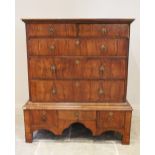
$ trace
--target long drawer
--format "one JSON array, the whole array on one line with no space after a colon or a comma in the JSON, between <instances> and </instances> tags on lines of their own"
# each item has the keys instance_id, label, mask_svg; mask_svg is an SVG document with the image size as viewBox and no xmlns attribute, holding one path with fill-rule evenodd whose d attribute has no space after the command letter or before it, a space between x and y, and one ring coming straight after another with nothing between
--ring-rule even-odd
<instances>
[{"instance_id":1,"label":"long drawer","mask_svg":"<svg viewBox=\"0 0 155 155\"><path fill-rule=\"evenodd\" d=\"M123 102L124 100L125 86L125 82L122 80L96 80L68 80L53 80L55 81L47 80L30 80L30 91L31 101L38 102L91 102Z\"/></svg>"},{"instance_id":2,"label":"long drawer","mask_svg":"<svg viewBox=\"0 0 155 155\"><path fill-rule=\"evenodd\" d=\"M32 38L28 40L28 51L30 56L37 55L42 55L61 56L127 56L128 54L128 45L129 43L128 39L99 39L87 38L89 39L83 38L78 38L74 39L68 38L64 39L60 38L54 39L36 38Z\"/></svg>"},{"instance_id":3,"label":"long drawer","mask_svg":"<svg viewBox=\"0 0 155 155\"><path fill-rule=\"evenodd\" d=\"M30 57L29 60L29 75L31 79L37 79L35 78L42 79L125 79L126 77L126 69L127 63L126 59L108 59L89 57L57 57L53 58L39 57Z\"/></svg>"}]
</instances>

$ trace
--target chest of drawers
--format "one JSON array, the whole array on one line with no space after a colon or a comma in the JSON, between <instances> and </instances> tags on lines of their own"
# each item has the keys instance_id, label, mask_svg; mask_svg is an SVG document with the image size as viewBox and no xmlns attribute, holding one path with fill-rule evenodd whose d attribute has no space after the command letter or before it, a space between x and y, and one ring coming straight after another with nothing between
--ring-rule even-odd
<instances>
[{"instance_id":1,"label":"chest of drawers","mask_svg":"<svg viewBox=\"0 0 155 155\"><path fill-rule=\"evenodd\" d=\"M134 20L130 19L23 19L26 25L27 54L28 68L29 96L29 100L24 107L24 114L25 128L26 142L32 142L33 135L33 131L40 129L46 129L57 135L62 134L63 130L72 124L78 122L89 128L94 136L110 130L120 132L122 135L122 144L129 144L130 138L130 132L132 108L126 100L127 86L128 60L130 28L130 23Z\"/></svg>"}]
</instances>

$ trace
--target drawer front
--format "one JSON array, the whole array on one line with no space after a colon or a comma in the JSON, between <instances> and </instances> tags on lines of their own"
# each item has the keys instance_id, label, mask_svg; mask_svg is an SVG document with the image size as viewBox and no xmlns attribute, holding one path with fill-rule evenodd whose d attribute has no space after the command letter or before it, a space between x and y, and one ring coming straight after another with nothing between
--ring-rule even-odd
<instances>
[{"instance_id":1,"label":"drawer front","mask_svg":"<svg viewBox=\"0 0 155 155\"><path fill-rule=\"evenodd\" d=\"M84 79L82 78L89 79L122 79L126 78L126 59L105 59L89 57L86 58L82 57L77 57L51 58L43 58L45 57L39 58L35 58L31 57L33 58L29 58L29 64L30 66L29 71L30 75L29 73L31 79L37 78L42 79Z\"/></svg>"},{"instance_id":2,"label":"drawer front","mask_svg":"<svg viewBox=\"0 0 155 155\"><path fill-rule=\"evenodd\" d=\"M124 96L125 84L123 80L104 80L106 81L101 80L95 81L97 80L71 80L56 80L52 81L40 80L31 80L30 83L30 87L31 101L50 102L101 102L103 101L108 102L123 102L124 100Z\"/></svg>"},{"instance_id":3,"label":"drawer front","mask_svg":"<svg viewBox=\"0 0 155 155\"><path fill-rule=\"evenodd\" d=\"M96 120L96 111L79 111L75 110L71 111L60 110L62 111L58 111L58 118L62 120L84 120L89 121Z\"/></svg>"},{"instance_id":4,"label":"drawer front","mask_svg":"<svg viewBox=\"0 0 155 155\"><path fill-rule=\"evenodd\" d=\"M95 36L104 37L127 37L128 39L129 35L129 25L127 24L80 24L79 27L79 36L82 37L97 37Z\"/></svg>"},{"instance_id":5,"label":"drawer front","mask_svg":"<svg viewBox=\"0 0 155 155\"><path fill-rule=\"evenodd\" d=\"M50 110L32 110L31 112L33 125L44 125L51 126L49 125L57 126L57 121L58 123L57 118L57 112L53 110L52 111Z\"/></svg>"},{"instance_id":6,"label":"drawer front","mask_svg":"<svg viewBox=\"0 0 155 155\"><path fill-rule=\"evenodd\" d=\"M79 120L85 120L92 121L96 120L96 111L80 111L79 114Z\"/></svg>"},{"instance_id":7,"label":"drawer front","mask_svg":"<svg viewBox=\"0 0 155 155\"><path fill-rule=\"evenodd\" d=\"M99 128L108 128L113 129L113 128L117 129L116 128L120 129L124 127L125 116L125 112L115 111L110 111L106 112L103 111L99 112L98 113L97 124Z\"/></svg>"},{"instance_id":8,"label":"drawer front","mask_svg":"<svg viewBox=\"0 0 155 155\"><path fill-rule=\"evenodd\" d=\"M27 31L28 37L39 36L44 36L59 37L72 36L76 36L77 32L76 31L76 25L74 24L27 24Z\"/></svg>"},{"instance_id":9,"label":"drawer front","mask_svg":"<svg viewBox=\"0 0 155 155\"><path fill-rule=\"evenodd\" d=\"M128 54L128 39L66 39L62 38L56 39L42 39L32 38L28 40L28 49L29 55L42 55L61 56L127 56Z\"/></svg>"}]
</instances>

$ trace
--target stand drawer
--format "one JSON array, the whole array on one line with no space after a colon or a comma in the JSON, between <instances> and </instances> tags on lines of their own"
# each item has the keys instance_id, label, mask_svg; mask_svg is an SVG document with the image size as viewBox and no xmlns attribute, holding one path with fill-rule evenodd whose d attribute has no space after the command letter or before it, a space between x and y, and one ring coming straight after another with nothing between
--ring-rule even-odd
<instances>
[{"instance_id":1,"label":"stand drawer","mask_svg":"<svg viewBox=\"0 0 155 155\"><path fill-rule=\"evenodd\" d=\"M62 111L58 111L58 118L62 120L87 120L91 121L96 120L96 111L82 111L72 110L68 111L64 110L60 110Z\"/></svg>"},{"instance_id":2,"label":"stand drawer","mask_svg":"<svg viewBox=\"0 0 155 155\"><path fill-rule=\"evenodd\" d=\"M58 123L57 116L57 112L54 110L33 110L31 111L32 119L32 123L35 125L44 125L51 126L49 125L56 126L57 126L57 121Z\"/></svg>"},{"instance_id":3,"label":"stand drawer","mask_svg":"<svg viewBox=\"0 0 155 155\"><path fill-rule=\"evenodd\" d=\"M108 129L106 128L113 129L120 129L124 127L125 119L125 112L111 111L106 111L108 112L103 111L99 111L101 112L98 112L97 117L97 124L99 128L101 128Z\"/></svg>"}]
</instances>

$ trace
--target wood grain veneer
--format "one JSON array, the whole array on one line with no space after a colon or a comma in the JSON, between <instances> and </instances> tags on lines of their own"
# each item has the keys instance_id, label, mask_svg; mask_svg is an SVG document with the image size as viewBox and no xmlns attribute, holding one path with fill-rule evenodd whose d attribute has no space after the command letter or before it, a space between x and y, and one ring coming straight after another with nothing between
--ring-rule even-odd
<instances>
[{"instance_id":1,"label":"wood grain veneer","mask_svg":"<svg viewBox=\"0 0 155 155\"><path fill-rule=\"evenodd\" d=\"M65 128L67 128L73 123L79 122L83 124L92 131L93 136L99 135L110 130L120 132L122 135L122 144L129 144L130 140L130 132L132 112L132 108L126 99L127 86L128 64L130 29L130 25L133 19L23 19L26 25L27 54L28 68L29 94L29 101L23 106L25 127L25 134L26 142L32 142L33 136L33 131L41 129L45 129L50 131L57 135L61 135Z\"/></svg>"}]
</instances>

